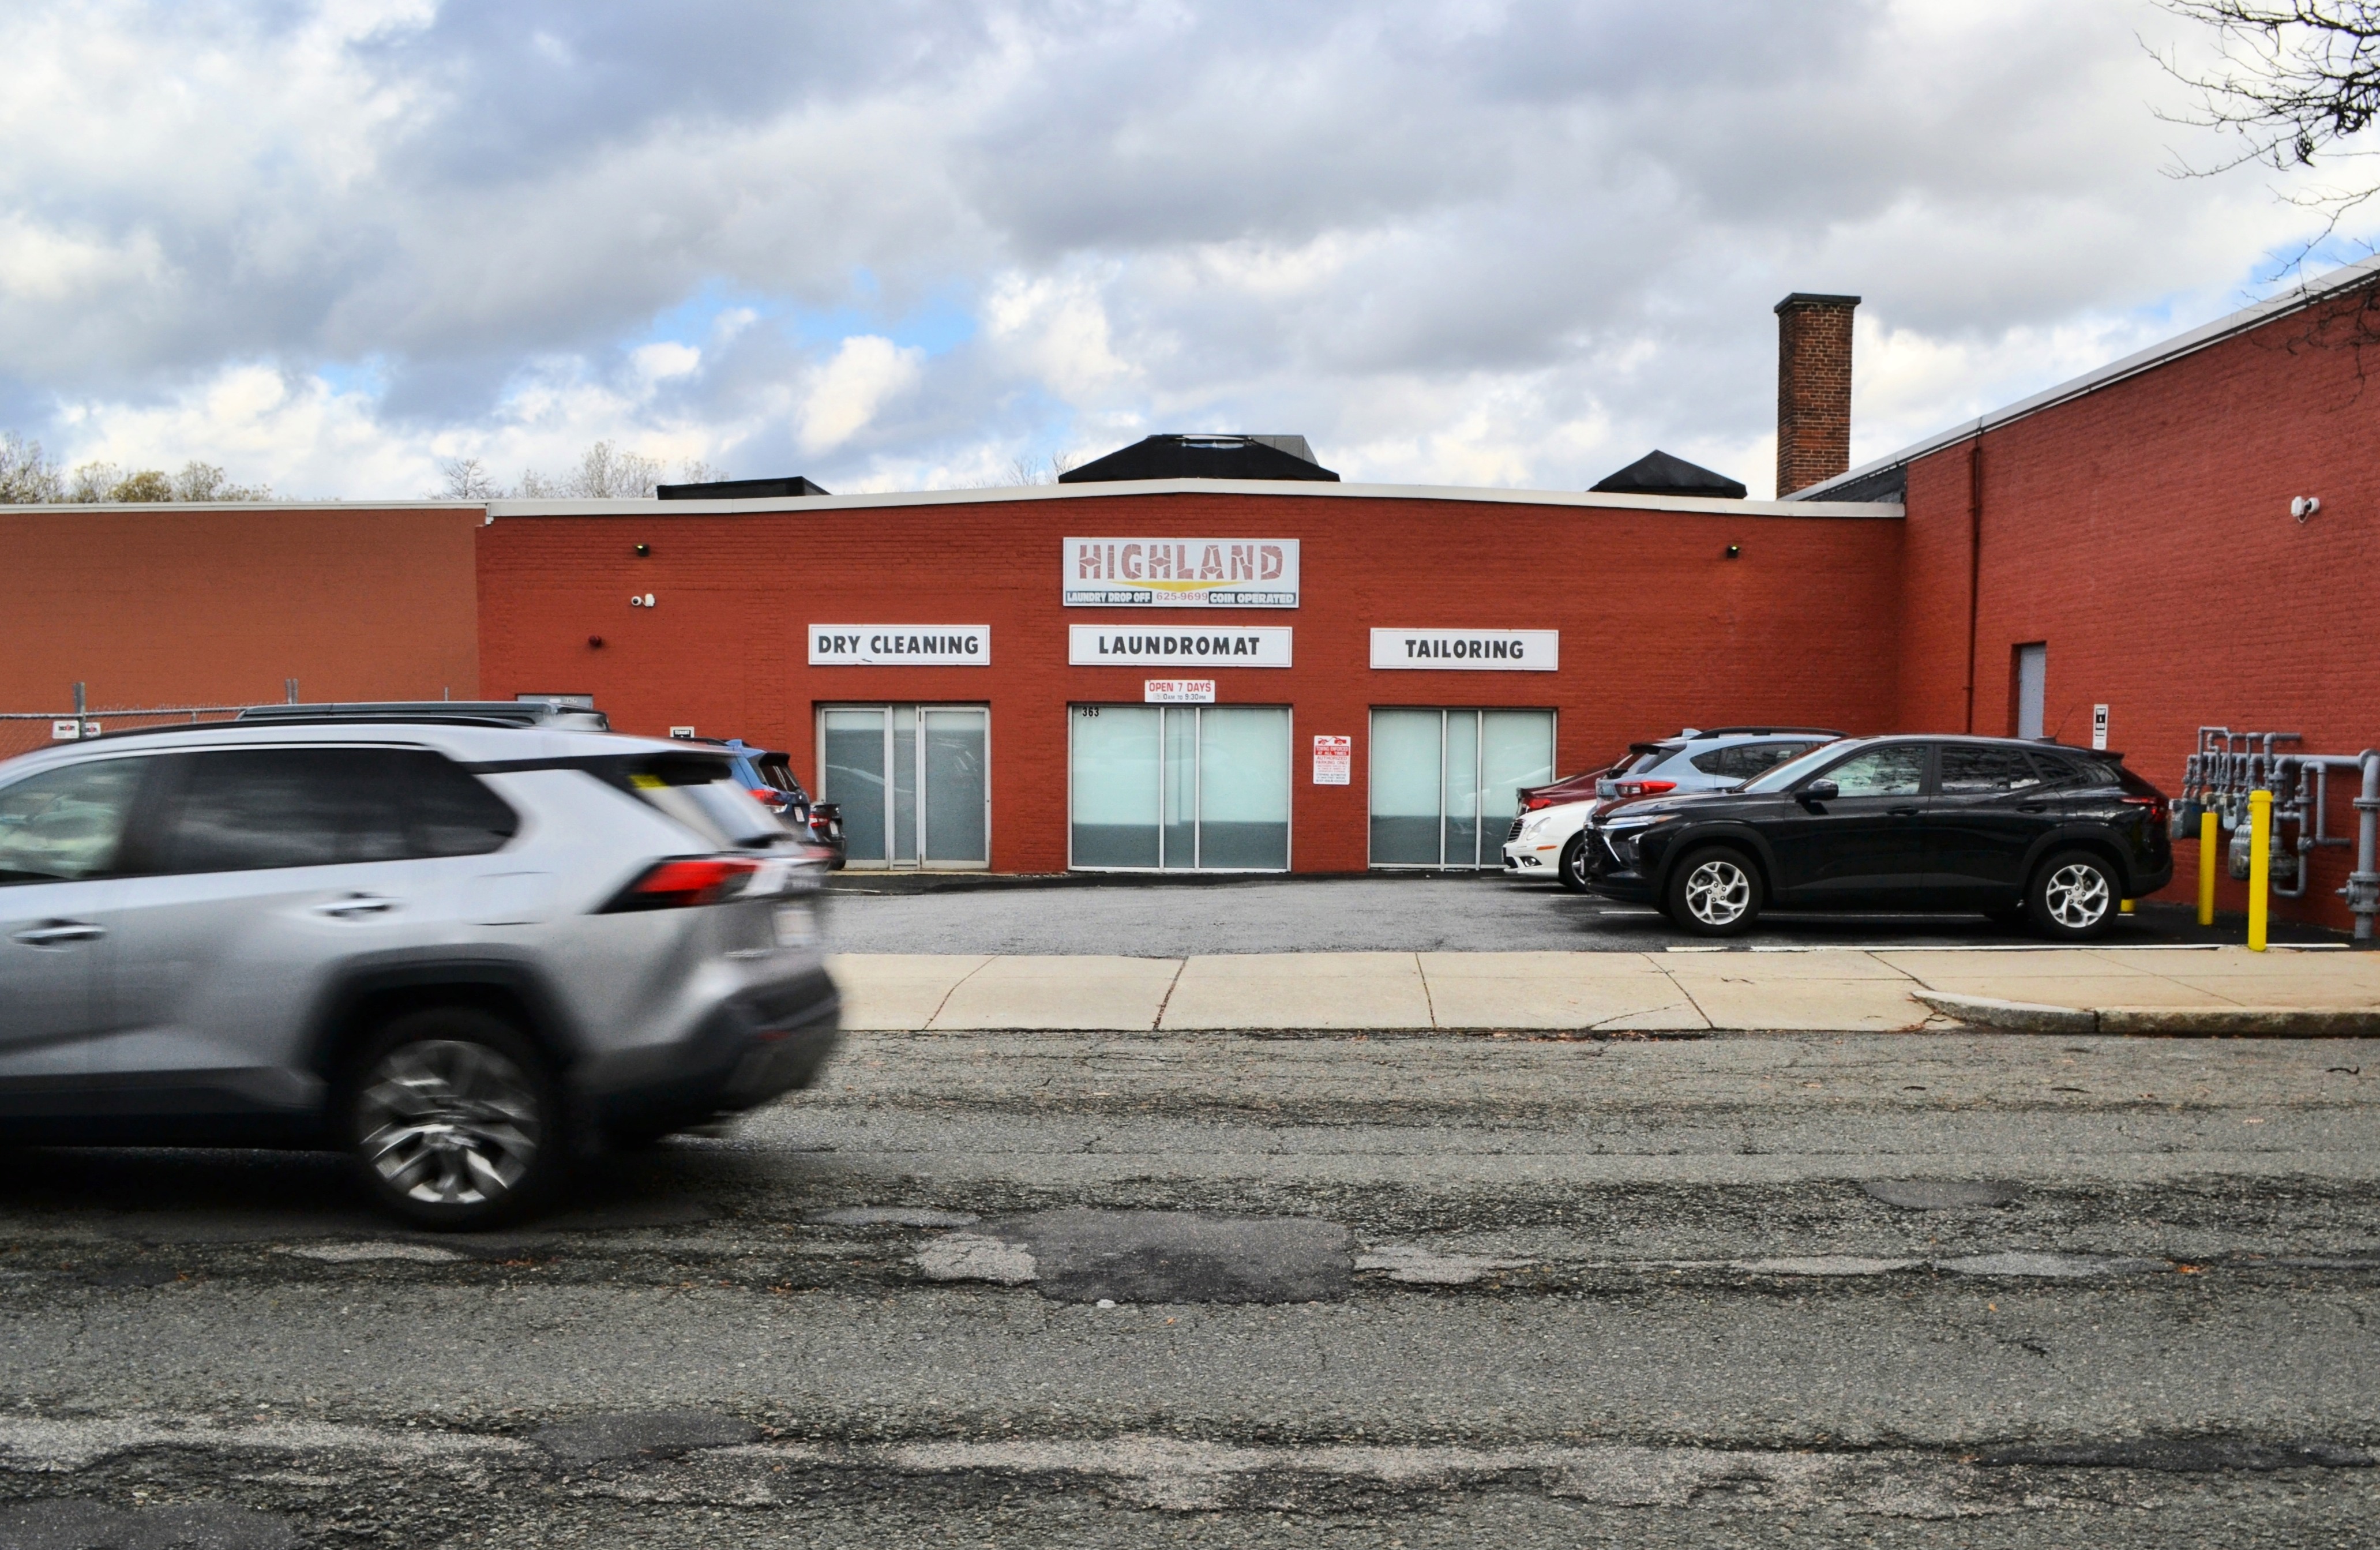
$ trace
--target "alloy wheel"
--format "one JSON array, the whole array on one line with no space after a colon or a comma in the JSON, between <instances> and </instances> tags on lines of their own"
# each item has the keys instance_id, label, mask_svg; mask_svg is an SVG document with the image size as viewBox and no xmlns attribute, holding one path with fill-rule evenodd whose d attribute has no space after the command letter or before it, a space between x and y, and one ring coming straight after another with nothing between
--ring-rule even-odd
<instances>
[{"instance_id":1,"label":"alloy wheel","mask_svg":"<svg viewBox=\"0 0 2380 1550\"><path fill-rule=\"evenodd\" d=\"M517 1064L498 1050L469 1040L436 1039L402 1044L387 1051L362 1082L357 1109L360 1154L393 1193L431 1205L475 1206L501 1200L519 1185L535 1162L543 1131L538 1089Z\"/></svg>"},{"instance_id":2,"label":"alloy wheel","mask_svg":"<svg viewBox=\"0 0 2380 1550\"><path fill-rule=\"evenodd\" d=\"M2052 872L2044 886L2043 902L2046 914L2058 926L2069 930L2083 930L2099 923L2112 907L2113 896L2105 872L2085 863L2072 862L2061 866Z\"/></svg>"},{"instance_id":3,"label":"alloy wheel","mask_svg":"<svg viewBox=\"0 0 2380 1550\"><path fill-rule=\"evenodd\" d=\"M1695 919L1709 926L1726 926L1738 921L1751 905L1752 879L1739 864L1720 856L1697 862L1689 874L1683 890L1686 908Z\"/></svg>"}]
</instances>

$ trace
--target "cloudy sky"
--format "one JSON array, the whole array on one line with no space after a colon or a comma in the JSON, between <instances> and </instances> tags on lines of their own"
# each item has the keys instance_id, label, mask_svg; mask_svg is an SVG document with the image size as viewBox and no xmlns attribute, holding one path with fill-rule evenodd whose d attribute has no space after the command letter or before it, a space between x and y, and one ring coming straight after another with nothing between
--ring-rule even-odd
<instances>
[{"instance_id":1,"label":"cloudy sky","mask_svg":"<svg viewBox=\"0 0 2380 1550\"><path fill-rule=\"evenodd\" d=\"M2221 144L2156 115L2185 105L2148 50L2194 44L2166 14L2134 0L671 0L18 1L0 11L0 427L39 437L55 456L169 467L197 456L295 496L424 495L444 457L479 456L500 480L559 470L598 437L673 464L697 457L739 478L802 472L838 490L999 483L1017 460L1091 456L1155 430L1297 431L1349 479L1581 488L1656 445L1771 488L1776 299L1791 289L1859 292L1855 462L2265 295L2312 225L2256 168L2193 181L2168 169L2219 160Z\"/></svg>"}]
</instances>

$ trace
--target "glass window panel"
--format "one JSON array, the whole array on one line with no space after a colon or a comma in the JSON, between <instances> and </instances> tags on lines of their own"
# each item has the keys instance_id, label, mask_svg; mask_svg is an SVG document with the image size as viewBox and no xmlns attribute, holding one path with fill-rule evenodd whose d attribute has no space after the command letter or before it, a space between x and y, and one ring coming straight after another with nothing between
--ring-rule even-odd
<instances>
[{"instance_id":1,"label":"glass window panel","mask_svg":"<svg viewBox=\"0 0 2380 1550\"><path fill-rule=\"evenodd\" d=\"M902 705L892 708L892 838L895 861L914 863L917 857L917 711L914 705Z\"/></svg>"},{"instance_id":2,"label":"glass window panel","mask_svg":"<svg viewBox=\"0 0 2380 1550\"><path fill-rule=\"evenodd\" d=\"M1467 710L1449 710L1445 717L1444 794L1445 824L1444 865L1467 868L1477 864L1479 820L1479 713Z\"/></svg>"},{"instance_id":3,"label":"glass window panel","mask_svg":"<svg viewBox=\"0 0 2380 1550\"><path fill-rule=\"evenodd\" d=\"M1938 791L1945 795L1970 795L2012 792L2041 783L2023 750L1968 745L1947 745L1942 746Z\"/></svg>"},{"instance_id":4,"label":"glass window panel","mask_svg":"<svg viewBox=\"0 0 2380 1550\"><path fill-rule=\"evenodd\" d=\"M1371 864L1378 866L1438 865L1440 860L1440 793L1441 712L1435 710L1381 709L1372 712L1368 750Z\"/></svg>"},{"instance_id":5,"label":"glass window panel","mask_svg":"<svg viewBox=\"0 0 2380 1550\"><path fill-rule=\"evenodd\" d=\"M1288 866L1291 770L1291 714L1285 708L1206 708L1195 713L1199 743L1199 865L1208 869L1284 869Z\"/></svg>"},{"instance_id":6,"label":"glass window panel","mask_svg":"<svg viewBox=\"0 0 2380 1550\"><path fill-rule=\"evenodd\" d=\"M1144 706L1075 707L1072 717L1072 865L1078 867L1157 867L1160 864L1161 718L1160 708Z\"/></svg>"},{"instance_id":7,"label":"glass window panel","mask_svg":"<svg viewBox=\"0 0 2380 1550\"><path fill-rule=\"evenodd\" d=\"M1554 717L1552 711L1538 709L1490 709L1481 712L1483 846L1480 866L1501 866L1501 842L1519 809L1519 790L1547 783L1554 780Z\"/></svg>"},{"instance_id":8,"label":"glass window panel","mask_svg":"<svg viewBox=\"0 0 2380 1550\"><path fill-rule=\"evenodd\" d=\"M886 710L880 708L832 709L825 712L821 766L821 799L840 804L849 860L883 862L887 857L885 741Z\"/></svg>"},{"instance_id":9,"label":"glass window panel","mask_svg":"<svg viewBox=\"0 0 2380 1550\"><path fill-rule=\"evenodd\" d=\"M73 880L103 874L115 866L121 839L150 761L144 758L113 758L42 772L0 790L0 884Z\"/></svg>"},{"instance_id":10,"label":"glass window panel","mask_svg":"<svg viewBox=\"0 0 2380 1550\"><path fill-rule=\"evenodd\" d=\"M988 838L986 823L987 712L979 709L940 709L923 711L926 856L931 862L988 862Z\"/></svg>"},{"instance_id":11,"label":"glass window panel","mask_svg":"<svg viewBox=\"0 0 2380 1550\"><path fill-rule=\"evenodd\" d=\"M1185 708L1163 710L1164 736L1163 798L1164 802L1163 866L1170 869L1190 869L1198 866L1196 829L1196 711Z\"/></svg>"}]
</instances>

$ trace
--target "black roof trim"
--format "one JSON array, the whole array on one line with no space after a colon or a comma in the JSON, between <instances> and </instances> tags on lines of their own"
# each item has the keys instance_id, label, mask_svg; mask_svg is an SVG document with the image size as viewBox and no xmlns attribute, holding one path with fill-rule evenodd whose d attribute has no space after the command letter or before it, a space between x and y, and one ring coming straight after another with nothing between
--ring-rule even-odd
<instances>
[{"instance_id":1,"label":"black roof trim","mask_svg":"<svg viewBox=\"0 0 2380 1550\"><path fill-rule=\"evenodd\" d=\"M1790 309L1796 309L1806 307L1855 307L1861 304L1864 297L1852 295L1794 292L1790 294L1774 306L1773 311L1780 315Z\"/></svg>"},{"instance_id":2,"label":"black roof trim","mask_svg":"<svg viewBox=\"0 0 2380 1550\"><path fill-rule=\"evenodd\" d=\"M735 499L795 498L829 495L832 493L804 476L719 480L693 483L664 484L656 486L656 497L662 501Z\"/></svg>"},{"instance_id":3,"label":"black roof trim","mask_svg":"<svg viewBox=\"0 0 2380 1550\"><path fill-rule=\"evenodd\" d=\"M1340 475L1315 463L1303 436L1277 435L1169 433L1150 436L1058 476L1060 484L1071 484L1172 478L1207 478L1340 482Z\"/></svg>"}]
</instances>

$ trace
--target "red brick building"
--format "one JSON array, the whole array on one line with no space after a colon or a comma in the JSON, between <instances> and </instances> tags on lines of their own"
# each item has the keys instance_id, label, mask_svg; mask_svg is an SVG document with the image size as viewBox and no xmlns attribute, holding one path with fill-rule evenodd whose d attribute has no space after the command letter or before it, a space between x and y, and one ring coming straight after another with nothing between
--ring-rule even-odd
<instances>
[{"instance_id":1,"label":"red brick building","mask_svg":"<svg viewBox=\"0 0 2380 1550\"><path fill-rule=\"evenodd\" d=\"M273 697L289 676L311 697L589 695L625 730L741 737L790 749L800 772L853 817L857 854L885 865L1294 869L1495 863L1513 786L1604 763L1632 738L1734 721L2056 734L2082 743L2104 704L2115 748L2170 791L2202 722L2304 733L2308 751L2350 753L2380 741L2380 672L2361 647L2380 520L2374 456L2380 318L2367 265L1846 473L1851 297L1798 295L1780 307L1780 500L1358 486L1319 470L1249 479L1158 477L1003 490L408 507L21 508L0 515L0 532L47 582L0 620L0 672L14 709L53 709L79 679L98 705ZM2338 922L2343 855L2325 852L2301 912ZM1277 470L1296 438L1256 438Z\"/></svg>"}]
</instances>

